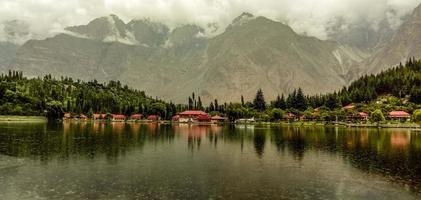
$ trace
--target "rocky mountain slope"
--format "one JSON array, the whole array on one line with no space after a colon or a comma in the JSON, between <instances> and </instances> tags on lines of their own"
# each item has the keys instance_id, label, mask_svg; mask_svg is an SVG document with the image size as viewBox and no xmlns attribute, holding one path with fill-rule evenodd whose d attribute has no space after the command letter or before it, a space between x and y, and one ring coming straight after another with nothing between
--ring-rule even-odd
<instances>
[{"instance_id":1,"label":"rocky mountain slope","mask_svg":"<svg viewBox=\"0 0 421 200\"><path fill-rule=\"evenodd\" d=\"M250 14L245 13L234 20L224 33L211 38L204 37L204 30L194 25L185 25L171 30L164 25L146 20L134 20L126 24L114 15L96 19L86 25L67 28L65 33L43 40L30 40L20 48L12 65L12 69L24 71L27 75L34 76L50 73L54 76L69 76L86 80L95 79L102 81L116 79L154 95L182 103L193 91L208 101L217 98L223 101L233 101L244 95L251 98L258 88L263 88L269 99L280 93L285 93L302 86L308 92L315 93L331 91L339 88L346 84L349 78L347 74L352 63L363 59L365 55L331 41L323 41L315 38L298 35L289 26L261 17L255 17Z\"/></svg>"},{"instance_id":2,"label":"rocky mountain slope","mask_svg":"<svg viewBox=\"0 0 421 200\"><path fill-rule=\"evenodd\" d=\"M398 29L397 31L393 33L391 37L385 40L378 44L377 49L374 54L367 59L363 62L357 64L355 68L358 69L358 75L367 74L378 73L386 69L397 65L401 62L403 63L411 57L421 58L421 5L419 5L413 12Z\"/></svg>"},{"instance_id":3,"label":"rocky mountain slope","mask_svg":"<svg viewBox=\"0 0 421 200\"><path fill-rule=\"evenodd\" d=\"M258 17L245 13L233 20L223 33L212 37L207 37L203 29L195 25L184 25L171 29L163 24L146 19L124 22L114 15L96 19L85 25L66 28L65 32L44 40L30 40L20 47L10 65L12 69L21 70L28 76L39 76L49 73L56 77L69 76L85 80L96 79L100 81L119 80L155 96L177 102L184 102L193 91L207 103L217 97L221 101L238 101L241 95L251 99L258 88L263 88L268 99L300 87L310 94L329 92L340 88L361 75L368 73L375 73L395 65L411 56L421 57L421 7L418 7L402 26L395 32L385 29L383 38L376 35L370 38L359 39L360 35L371 34L370 30L356 30L346 36L335 36L340 42L322 40L297 34L287 25L262 17Z\"/></svg>"}]
</instances>

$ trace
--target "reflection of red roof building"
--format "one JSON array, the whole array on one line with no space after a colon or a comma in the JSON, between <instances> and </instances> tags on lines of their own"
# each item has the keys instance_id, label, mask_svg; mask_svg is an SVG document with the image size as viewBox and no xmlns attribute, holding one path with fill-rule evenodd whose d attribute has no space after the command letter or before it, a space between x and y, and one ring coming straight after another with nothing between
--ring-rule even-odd
<instances>
[{"instance_id":1,"label":"reflection of red roof building","mask_svg":"<svg viewBox=\"0 0 421 200\"><path fill-rule=\"evenodd\" d=\"M122 121L126 120L126 116L125 115L115 114L113 115L112 116L112 120L121 121Z\"/></svg>"},{"instance_id":2,"label":"reflection of red roof building","mask_svg":"<svg viewBox=\"0 0 421 200\"><path fill-rule=\"evenodd\" d=\"M139 120L143 117L142 116L141 114L135 114L131 115L130 119L135 120Z\"/></svg>"},{"instance_id":3,"label":"reflection of red roof building","mask_svg":"<svg viewBox=\"0 0 421 200\"><path fill-rule=\"evenodd\" d=\"M390 112L388 116L390 117L388 118L397 119L406 119L410 118L410 114L404 111L394 111Z\"/></svg>"},{"instance_id":4,"label":"reflection of red roof building","mask_svg":"<svg viewBox=\"0 0 421 200\"><path fill-rule=\"evenodd\" d=\"M147 119L148 120L152 121L156 121L159 120L159 116L157 115L149 115Z\"/></svg>"}]
</instances>

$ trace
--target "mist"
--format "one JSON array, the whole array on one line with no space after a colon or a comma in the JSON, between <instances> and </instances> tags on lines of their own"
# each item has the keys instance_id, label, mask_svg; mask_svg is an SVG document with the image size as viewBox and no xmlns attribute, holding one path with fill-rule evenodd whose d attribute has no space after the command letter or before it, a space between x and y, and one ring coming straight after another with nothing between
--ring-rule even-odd
<instances>
[{"instance_id":1,"label":"mist","mask_svg":"<svg viewBox=\"0 0 421 200\"><path fill-rule=\"evenodd\" d=\"M341 30L345 30L351 26L368 26L376 29L380 23L386 20L392 29L397 27L402 23L402 18L409 14L419 4L421 0L127 0L123 1L117 0L36 0L0 0L0 41L10 41L16 43L22 43L29 39L39 39L51 36L58 33L68 26L85 24L95 18L111 14L115 14L126 22L132 19L148 18L155 21L160 21L172 27L182 24L194 23L204 27L212 23L218 24L220 33L236 17L243 12L248 12L258 16L263 16L289 25L298 33L317 37L321 39L328 39L334 25ZM333 30L338 31L338 28ZM12 20L19 20L18 22Z\"/></svg>"}]
</instances>

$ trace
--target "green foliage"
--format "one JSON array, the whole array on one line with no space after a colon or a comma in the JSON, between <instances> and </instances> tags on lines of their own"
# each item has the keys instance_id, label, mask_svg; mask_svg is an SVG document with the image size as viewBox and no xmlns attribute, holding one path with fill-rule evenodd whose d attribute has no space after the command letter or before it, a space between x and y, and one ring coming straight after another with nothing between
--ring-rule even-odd
<instances>
[{"instance_id":1,"label":"green foliage","mask_svg":"<svg viewBox=\"0 0 421 200\"><path fill-rule=\"evenodd\" d=\"M377 122L378 123L385 121L385 118L381 110L380 109L376 109L376 110L372 112L370 116L370 120L373 122Z\"/></svg>"},{"instance_id":2,"label":"green foliage","mask_svg":"<svg viewBox=\"0 0 421 200\"><path fill-rule=\"evenodd\" d=\"M413 121L417 122L421 122L421 109L417 109L419 110L415 110L413 114Z\"/></svg>"},{"instance_id":3,"label":"green foliage","mask_svg":"<svg viewBox=\"0 0 421 200\"><path fill-rule=\"evenodd\" d=\"M122 86L119 81L111 81L105 84L99 84L96 80L88 82L76 81L70 78L61 78L61 80L57 80L48 75L43 78L37 78L31 79L25 78L21 72L10 71L9 75L0 75L0 114L5 115L31 115L46 116L50 118L61 118L65 112L80 114L84 113L88 115L95 113L112 113L129 115L133 113L148 114L174 113L175 105L166 103L146 96L144 92L132 89L126 86ZM159 106L155 105L160 102Z\"/></svg>"}]
</instances>

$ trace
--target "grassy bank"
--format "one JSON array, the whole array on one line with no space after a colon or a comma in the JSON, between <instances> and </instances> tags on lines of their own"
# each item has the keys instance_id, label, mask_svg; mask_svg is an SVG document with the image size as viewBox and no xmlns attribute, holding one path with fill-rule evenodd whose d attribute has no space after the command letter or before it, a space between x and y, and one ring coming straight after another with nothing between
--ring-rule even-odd
<instances>
[{"instance_id":1,"label":"grassy bank","mask_svg":"<svg viewBox=\"0 0 421 200\"><path fill-rule=\"evenodd\" d=\"M47 122L47 118L46 118L42 116L18 116L4 115L0 115L0 122Z\"/></svg>"}]
</instances>

